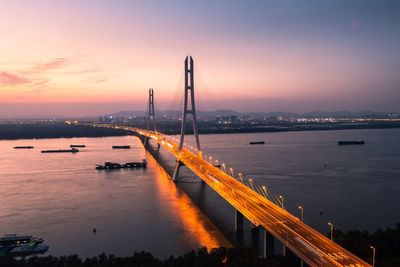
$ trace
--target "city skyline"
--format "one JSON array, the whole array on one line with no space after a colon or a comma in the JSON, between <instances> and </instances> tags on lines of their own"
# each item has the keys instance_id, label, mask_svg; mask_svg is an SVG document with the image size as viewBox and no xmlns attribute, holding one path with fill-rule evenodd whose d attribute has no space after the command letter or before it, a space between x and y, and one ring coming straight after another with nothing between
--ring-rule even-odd
<instances>
[{"instance_id":1,"label":"city skyline","mask_svg":"<svg viewBox=\"0 0 400 267\"><path fill-rule=\"evenodd\" d=\"M157 108L167 109L180 100L172 97L183 90L183 73L182 62L188 53L196 59L197 93L204 110L231 109L243 112L258 111L279 111L298 112L347 110L351 111L372 110L379 112L398 112L397 104L400 99L400 54L398 50L400 21L397 12L400 6L396 1L387 1L383 4L370 1L338 1L326 4L315 1L300 4L268 2L247 4L237 1L228 3L209 1L196 2L130 1L84 1L60 1L56 3L49 1L2 1L1 17L8 23L0 24L0 35L5 37L0 44L0 87L1 91L0 112L4 117L39 116L91 116L112 113L124 110L143 110L148 88L155 88Z\"/></svg>"}]
</instances>

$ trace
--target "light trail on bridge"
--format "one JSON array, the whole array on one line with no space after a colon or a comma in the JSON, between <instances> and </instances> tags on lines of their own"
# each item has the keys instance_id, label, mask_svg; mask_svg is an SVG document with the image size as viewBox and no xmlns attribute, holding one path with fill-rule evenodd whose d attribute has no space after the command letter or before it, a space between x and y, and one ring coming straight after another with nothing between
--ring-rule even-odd
<instances>
[{"instance_id":1,"label":"light trail on bridge","mask_svg":"<svg viewBox=\"0 0 400 267\"><path fill-rule=\"evenodd\" d=\"M262 227L278 239L295 254L305 262L311 266L327 267L332 266L355 267L370 267L370 265L301 221L298 217L294 216L244 184L212 164L206 160L202 158L201 153L196 154L184 147L179 154L179 144L173 138L158 132L148 131L141 129L130 127L117 127L119 128L134 132L140 136L149 138L155 141L172 154L180 161L191 170L237 210L245 216L253 225Z\"/></svg>"}]
</instances>

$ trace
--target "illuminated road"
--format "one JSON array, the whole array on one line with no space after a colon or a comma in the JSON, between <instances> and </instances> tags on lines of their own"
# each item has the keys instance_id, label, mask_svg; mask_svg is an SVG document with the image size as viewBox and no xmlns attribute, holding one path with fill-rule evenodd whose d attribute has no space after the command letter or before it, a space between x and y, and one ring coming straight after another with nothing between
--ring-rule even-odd
<instances>
[{"instance_id":1,"label":"illuminated road","mask_svg":"<svg viewBox=\"0 0 400 267\"><path fill-rule=\"evenodd\" d=\"M372 266L359 258L304 223L294 216L223 171L184 147L178 156L178 144L166 135L158 133L135 128L125 127L120 127L128 130L133 131L140 135L150 138L158 143L176 157L218 193L222 197L256 226L260 226L270 232L274 237L279 239L283 243L294 253L311 266L342 266L351 267Z\"/></svg>"}]
</instances>

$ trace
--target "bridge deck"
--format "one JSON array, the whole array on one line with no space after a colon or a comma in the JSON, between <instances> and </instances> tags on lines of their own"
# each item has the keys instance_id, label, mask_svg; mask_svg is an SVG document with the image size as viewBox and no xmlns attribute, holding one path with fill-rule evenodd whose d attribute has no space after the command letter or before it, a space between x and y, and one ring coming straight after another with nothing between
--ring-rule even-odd
<instances>
[{"instance_id":1,"label":"bridge deck","mask_svg":"<svg viewBox=\"0 0 400 267\"><path fill-rule=\"evenodd\" d=\"M305 262L311 266L327 266L366 267L370 265L307 225L302 222L296 217L257 193L245 185L223 171L184 147L178 156L178 144L173 140L167 136L162 134L135 128L124 128L133 131L140 135L145 136L154 140L176 157L218 193L222 197L254 224L258 226L261 226L277 238Z\"/></svg>"}]
</instances>

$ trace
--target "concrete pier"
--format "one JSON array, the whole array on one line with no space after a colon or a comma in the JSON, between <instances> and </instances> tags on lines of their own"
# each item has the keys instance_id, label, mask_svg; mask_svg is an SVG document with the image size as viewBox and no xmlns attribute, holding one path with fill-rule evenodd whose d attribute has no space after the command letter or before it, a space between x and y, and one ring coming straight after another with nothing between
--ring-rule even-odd
<instances>
[{"instance_id":1,"label":"concrete pier","mask_svg":"<svg viewBox=\"0 0 400 267\"><path fill-rule=\"evenodd\" d=\"M243 232L244 218L243 214L239 212L239 211L235 209L235 232Z\"/></svg>"},{"instance_id":2,"label":"concrete pier","mask_svg":"<svg viewBox=\"0 0 400 267\"><path fill-rule=\"evenodd\" d=\"M264 229L264 242L263 255L266 259L274 256L275 246L275 239L274 237L268 230Z\"/></svg>"}]
</instances>

